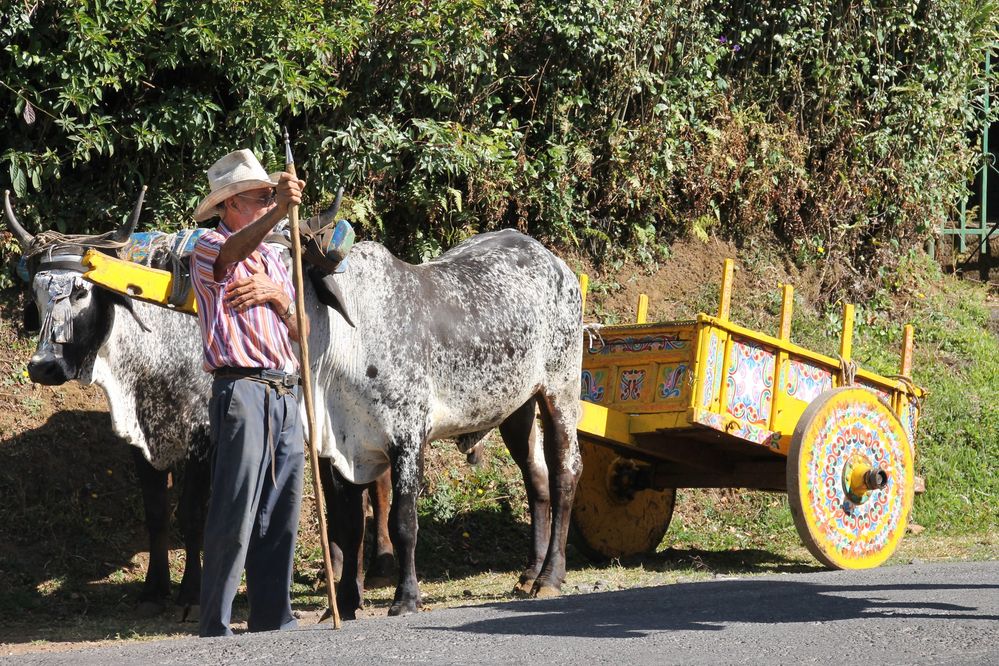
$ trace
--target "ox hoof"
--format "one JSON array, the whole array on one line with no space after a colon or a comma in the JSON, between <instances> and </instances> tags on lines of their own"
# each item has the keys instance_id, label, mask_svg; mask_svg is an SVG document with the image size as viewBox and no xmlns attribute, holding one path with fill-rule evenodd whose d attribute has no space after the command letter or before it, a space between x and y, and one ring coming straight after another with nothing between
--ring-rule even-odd
<instances>
[{"instance_id":1,"label":"ox hoof","mask_svg":"<svg viewBox=\"0 0 999 666\"><path fill-rule=\"evenodd\" d=\"M370 569L366 572L365 579L365 588L372 589L382 587L386 587L394 585L396 576L395 573L396 568L394 556L388 553L382 553L375 558Z\"/></svg>"},{"instance_id":2,"label":"ox hoof","mask_svg":"<svg viewBox=\"0 0 999 666\"><path fill-rule=\"evenodd\" d=\"M395 583L394 581L394 577L390 575L378 575L374 573L370 573L365 576L365 589L370 590L389 587L393 587Z\"/></svg>"},{"instance_id":3,"label":"ox hoof","mask_svg":"<svg viewBox=\"0 0 999 666\"><path fill-rule=\"evenodd\" d=\"M561 595L559 587L548 585L542 585L544 586L539 586L532 592L532 596L541 599L558 597Z\"/></svg>"},{"instance_id":4,"label":"ox hoof","mask_svg":"<svg viewBox=\"0 0 999 666\"><path fill-rule=\"evenodd\" d=\"M178 615L178 621L182 623L199 623L200 619L200 606L197 604L188 604L181 606Z\"/></svg>"},{"instance_id":5,"label":"ox hoof","mask_svg":"<svg viewBox=\"0 0 999 666\"><path fill-rule=\"evenodd\" d=\"M345 610L341 610L338 602L338 610L341 620L351 621L356 620L356 612L352 610L348 612ZM317 622L317 624L322 623L332 618L333 614L332 609L327 607Z\"/></svg>"},{"instance_id":6,"label":"ox hoof","mask_svg":"<svg viewBox=\"0 0 999 666\"><path fill-rule=\"evenodd\" d=\"M136 609L135 616L141 619L146 619L154 617L160 614L165 610L166 606L164 602L146 600L140 602Z\"/></svg>"},{"instance_id":7,"label":"ox hoof","mask_svg":"<svg viewBox=\"0 0 999 666\"><path fill-rule=\"evenodd\" d=\"M418 605L413 603L404 603L398 602L392 604L388 612L388 616L406 616L417 612L419 609Z\"/></svg>"},{"instance_id":8,"label":"ox hoof","mask_svg":"<svg viewBox=\"0 0 999 666\"><path fill-rule=\"evenodd\" d=\"M534 580L528 580L526 581L522 580L514 587L513 592L514 595L520 597L530 597L532 594L534 584Z\"/></svg>"},{"instance_id":9,"label":"ox hoof","mask_svg":"<svg viewBox=\"0 0 999 666\"><path fill-rule=\"evenodd\" d=\"M363 602L354 603L343 600L338 597L337 600L337 608L342 620L343 619L351 620L356 619L356 613ZM332 609L327 607L319 622L321 622L332 616Z\"/></svg>"}]
</instances>

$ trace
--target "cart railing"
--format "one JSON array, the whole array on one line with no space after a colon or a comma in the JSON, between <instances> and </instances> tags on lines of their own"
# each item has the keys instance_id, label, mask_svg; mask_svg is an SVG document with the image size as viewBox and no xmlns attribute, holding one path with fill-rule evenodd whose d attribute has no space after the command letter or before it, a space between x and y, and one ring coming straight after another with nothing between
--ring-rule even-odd
<instances>
[{"instance_id":1,"label":"cart railing","mask_svg":"<svg viewBox=\"0 0 999 666\"><path fill-rule=\"evenodd\" d=\"M845 304L838 359L790 342L794 287L784 285L778 334L774 336L738 325L729 320L734 270L733 260L725 260L717 316L699 313L694 321L645 323L648 299L644 294L639 299L636 325L590 326L584 344L581 432L625 445L639 434L704 426L769 448L786 455L794 428L809 403L826 389L858 384L874 392L898 417L906 429L910 442L914 442L920 402L926 393L911 382L913 326L904 327L899 374L889 378L856 366L852 359L854 307ZM623 419L596 407L622 412Z\"/></svg>"}]
</instances>

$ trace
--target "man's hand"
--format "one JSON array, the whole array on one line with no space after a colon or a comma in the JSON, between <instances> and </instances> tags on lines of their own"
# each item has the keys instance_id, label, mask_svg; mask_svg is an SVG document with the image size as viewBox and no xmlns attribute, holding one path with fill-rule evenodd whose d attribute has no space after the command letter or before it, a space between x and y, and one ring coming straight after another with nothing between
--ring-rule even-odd
<instances>
[{"instance_id":1,"label":"man's hand","mask_svg":"<svg viewBox=\"0 0 999 666\"><path fill-rule=\"evenodd\" d=\"M286 312L291 301L287 295L261 268L253 273L250 277L235 280L226 287L225 302L239 313L251 307L264 304L271 304L279 316Z\"/></svg>"},{"instance_id":2,"label":"man's hand","mask_svg":"<svg viewBox=\"0 0 999 666\"><path fill-rule=\"evenodd\" d=\"M299 179L287 172L282 172L279 176L279 185L275 188L276 200L276 209L279 219L286 216L289 208L293 205L300 205L302 201L302 192L305 186L305 181Z\"/></svg>"}]
</instances>

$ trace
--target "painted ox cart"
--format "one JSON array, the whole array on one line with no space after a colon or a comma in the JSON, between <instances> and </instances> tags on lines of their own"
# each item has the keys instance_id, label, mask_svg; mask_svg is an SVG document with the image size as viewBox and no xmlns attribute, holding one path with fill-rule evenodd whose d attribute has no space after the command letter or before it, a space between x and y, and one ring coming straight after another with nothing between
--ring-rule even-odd
<instances>
[{"instance_id":1,"label":"painted ox cart","mask_svg":"<svg viewBox=\"0 0 999 666\"><path fill-rule=\"evenodd\" d=\"M638 324L588 327L583 349L582 396L583 416L578 428L584 466L571 517L577 542L585 552L608 559L655 551L671 521L677 488L743 488L787 492L795 526L807 549L821 562L836 569L877 567L892 554L905 532L918 480L914 473L914 443L923 391L910 380L914 328L905 326L900 373L890 378L857 368L851 359L853 306L845 305L839 358L828 357L790 342L793 288L784 286L780 329L776 337L740 327L729 320L733 266L729 259L724 268L718 316L700 314L692 321L645 323L647 299L639 301Z\"/></svg>"}]
</instances>

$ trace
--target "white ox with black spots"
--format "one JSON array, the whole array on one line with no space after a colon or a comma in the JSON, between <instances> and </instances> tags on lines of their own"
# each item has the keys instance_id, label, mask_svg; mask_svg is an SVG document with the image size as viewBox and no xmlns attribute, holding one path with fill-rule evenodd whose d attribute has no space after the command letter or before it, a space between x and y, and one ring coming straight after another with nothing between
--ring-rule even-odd
<instances>
[{"instance_id":1,"label":"white ox with black spots","mask_svg":"<svg viewBox=\"0 0 999 666\"><path fill-rule=\"evenodd\" d=\"M462 450L470 450L486 431L496 426L525 478L532 522L532 545L528 563L516 587L519 592L541 596L557 595L565 576L565 548L570 513L581 464L576 434L579 406L582 328L581 295L576 277L564 263L536 241L511 229L475 236L432 261L416 266L400 261L380 245L368 242L353 247L346 272L315 281L316 297L349 313L353 327L339 314L312 301L310 341L321 452L335 467L332 514L344 560L337 605L346 618L354 616L363 596L358 559L364 519L359 495L361 487L391 470L393 496L388 524L399 566L399 579L390 615L413 613L421 603L416 573L417 497L422 484L424 453L430 440L457 437ZM536 436L536 413L540 413L545 437Z\"/></svg>"},{"instance_id":2,"label":"white ox with black spots","mask_svg":"<svg viewBox=\"0 0 999 666\"><path fill-rule=\"evenodd\" d=\"M131 446L142 493L150 547L149 565L140 599L140 612L145 615L162 609L170 594L169 548L170 508L167 492L169 469L187 461L184 488L177 513L185 536L186 562L178 598L186 616L198 603L201 577L200 554L208 486L208 430L207 405L210 389L209 378L202 369L200 336L197 319L111 293L83 279L82 255L88 246L56 242L29 260L29 274L33 299L26 313L26 326L31 330L31 320L41 324L38 346L27 367L32 382L56 386L73 380L101 387L107 398L113 431ZM25 252L34 238L18 223L5 191L5 209L8 225ZM112 241L126 242L134 228L141 205L141 198L130 220L113 235Z\"/></svg>"}]
</instances>

